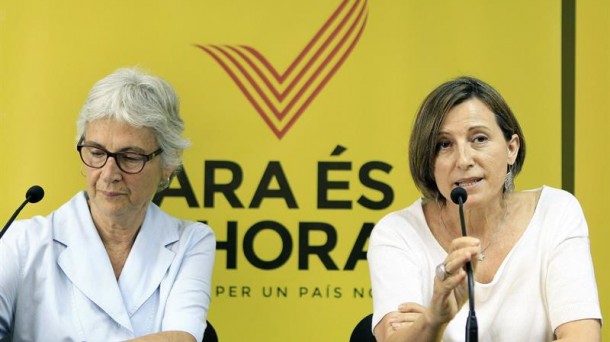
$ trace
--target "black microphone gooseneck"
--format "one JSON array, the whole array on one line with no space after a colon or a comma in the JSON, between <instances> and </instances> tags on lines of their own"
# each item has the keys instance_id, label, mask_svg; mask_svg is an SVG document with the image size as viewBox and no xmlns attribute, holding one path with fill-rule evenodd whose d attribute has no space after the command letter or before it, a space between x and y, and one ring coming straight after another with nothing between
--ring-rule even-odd
<instances>
[{"instance_id":1,"label":"black microphone gooseneck","mask_svg":"<svg viewBox=\"0 0 610 342\"><path fill-rule=\"evenodd\" d=\"M44 196L44 192L43 188L37 185L33 185L35 186L30 187L26 193L25 200L13 214L0 232L0 239L1 239L17 216L27 203L36 203L40 201Z\"/></svg>"},{"instance_id":2,"label":"black microphone gooseneck","mask_svg":"<svg viewBox=\"0 0 610 342\"><path fill-rule=\"evenodd\" d=\"M475 311L474 286L474 277L471 262L466 262L466 269L468 281L469 305L469 312L466 324L466 342L478 342L478 325ZM465 189L461 187L454 188L450 195L453 202L459 205L459 211L462 235L463 236L467 236L466 228L463 210L463 205L467 199L467 193Z\"/></svg>"}]
</instances>

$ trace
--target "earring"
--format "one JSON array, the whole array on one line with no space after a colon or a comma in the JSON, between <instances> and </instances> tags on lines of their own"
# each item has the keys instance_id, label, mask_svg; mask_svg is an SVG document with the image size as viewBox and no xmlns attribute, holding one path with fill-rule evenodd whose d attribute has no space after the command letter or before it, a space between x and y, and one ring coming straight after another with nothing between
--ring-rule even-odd
<instances>
[{"instance_id":1,"label":"earring","mask_svg":"<svg viewBox=\"0 0 610 342\"><path fill-rule=\"evenodd\" d=\"M504 184L504 192L510 192L514 191L514 176L512 172L512 165L509 165L508 167L508 171L506 174Z\"/></svg>"},{"instance_id":2,"label":"earring","mask_svg":"<svg viewBox=\"0 0 610 342\"><path fill-rule=\"evenodd\" d=\"M166 179L162 179L159 183L158 188L158 192L159 192L165 189L169 186L170 182L170 178L169 177Z\"/></svg>"}]
</instances>

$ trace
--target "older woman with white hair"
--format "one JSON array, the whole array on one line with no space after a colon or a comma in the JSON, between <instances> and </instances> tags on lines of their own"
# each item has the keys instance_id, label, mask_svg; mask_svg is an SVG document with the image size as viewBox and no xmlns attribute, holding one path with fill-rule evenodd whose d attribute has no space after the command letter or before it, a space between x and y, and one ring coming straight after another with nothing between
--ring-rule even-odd
<instances>
[{"instance_id":1,"label":"older woman with white hair","mask_svg":"<svg viewBox=\"0 0 610 342\"><path fill-rule=\"evenodd\" d=\"M96 83L90 92L78 118L77 150L83 163L83 168L88 187L48 216L17 221L0 242L0 338L11 334L14 341L111 341L126 340L201 341L206 326L215 249L215 238L212 230L204 224L177 219L165 213L151 201L154 195L168 186L172 175L180 169L182 152L190 143L181 136L184 127L178 108L178 100L171 86L164 80L133 69L120 69Z\"/></svg>"}]
</instances>

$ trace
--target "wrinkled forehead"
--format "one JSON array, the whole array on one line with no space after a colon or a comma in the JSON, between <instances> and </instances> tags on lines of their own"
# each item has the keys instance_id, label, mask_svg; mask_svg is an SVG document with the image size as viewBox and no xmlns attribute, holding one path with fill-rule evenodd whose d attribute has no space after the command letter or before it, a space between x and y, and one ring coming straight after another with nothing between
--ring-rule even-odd
<instances>
[{"instance_id":1,"label":"wrinkled forehead","mask_svg":"<svg viewBox=\"0 0 610 342\"><path fill-rule=\"evenodd\" d=\"M457 105L447 112L440 124L439 130L439 134L456 133L455 131L463 132L469 130L479 127L494 130L501 130L496 118L496 116L486 104L476 98L472 98Z\"/></svg>"},{"instance_id":2,"label":"wrinkled forehead","mask_svg":"<svg viewBox=\"0 0 610 342\"><path fill-rule=\"evenodd\" d=\"M146 151L157 148L156 137L152 128L146 127L140 127L134 126L124 121L120 121L115 119L106 118L91 121L86 125L83 138L84 142L93 143L111 150L123 149L131 147L141 149Z\"/></svg>"}]
</instances>

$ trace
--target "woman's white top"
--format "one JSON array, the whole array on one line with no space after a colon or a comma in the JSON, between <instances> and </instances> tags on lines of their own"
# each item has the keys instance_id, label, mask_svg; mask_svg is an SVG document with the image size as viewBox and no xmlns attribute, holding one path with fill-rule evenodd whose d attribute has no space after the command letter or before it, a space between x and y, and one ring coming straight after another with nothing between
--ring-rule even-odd
<instances>
[{"instance_id":1,"label":"woman's white top","mask_svg":"<svg viewBox=\"0 0 610 342\"><path fill-rule=\"evenodd\" d=\"M215 251L215 238L211 229L202 223L179 220L168 215L152 203L148 207L144 221L117 281L107 253L92 220L84 192L81 192L49 216L16 221L0 242L0 338L12 333L14 341L120 341L160 331L177 330L189 332L200 342L205 328L210 299L211 278Z\"/></svg>"},{"instance_id":2,"label":"woman's white top","mask_svg":"<svg viewBox=\"0 0 610 342\"><path fill-rule=\"evenodd\" d=\"M544 186L531 221L521 237L504 260L491 282L487 284L475 283L475 308L481 341L552 341L555 328L564 323L587 318L601 319L599 300L590 251L587 225L581 207L574 196L562 190ZM397 311L398 305L405 302L414 302L429 307L432 296L436 265L444 261L447 254L431 233L423 214L422 201L418 200L408 208L386 215L375 227L370 238L368 256L374 302L373 329L388 312ZM449 324L444 335L444 342L464 341L469 306L468 301Z\"/></svg>"}]
</instances>

